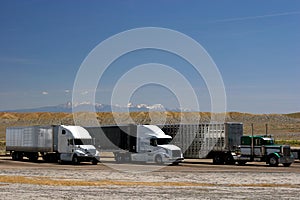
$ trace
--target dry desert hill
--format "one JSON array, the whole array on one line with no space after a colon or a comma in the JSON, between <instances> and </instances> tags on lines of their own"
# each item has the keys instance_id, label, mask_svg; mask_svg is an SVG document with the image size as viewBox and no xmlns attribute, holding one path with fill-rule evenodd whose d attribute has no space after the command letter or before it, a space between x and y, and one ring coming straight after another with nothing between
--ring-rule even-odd
<instances>
[{"instance_id":1,"label":"dry desert hill","mask_svg":"<svg viewBox=\"0 0 300 200\"><path fill-rule=\"evenodd\" d=\"M268 132L276 137L276 139L291 140L300 140L300 113L286 114L254 114L234 112L226 113L225 121L230 122L242 122L244 125L244 134L251 134L251 124L254 123L254 134L265 134L265 124L268 124ZM211 113L185 112L179 113L181 112L134 112L130 113L130 117L125 113L106 113L102 112L100 113L76 113L77 124L85 124L92 120L90 119L98 120L99 123L104 125L115 124L117 119L118 122L124 124L132 122L131 119L138 124L160 124L164 122L167 123L180 123L182 116L186 121L186 123L195 123L199 116L201 122L210 122L211 118ZM5 140L5 131L6 127L13 126L45 125L56 124L65 124L69 125L74 124L74 117L72 113L52 113L48 112L32 113L22 113L0 112L0 141Z\"/></svg>"}]
</instances>

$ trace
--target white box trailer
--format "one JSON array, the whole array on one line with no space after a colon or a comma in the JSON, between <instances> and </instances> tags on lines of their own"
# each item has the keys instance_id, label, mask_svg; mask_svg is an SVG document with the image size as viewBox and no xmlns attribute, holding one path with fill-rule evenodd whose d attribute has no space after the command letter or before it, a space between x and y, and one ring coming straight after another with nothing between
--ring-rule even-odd
<instances>
[{"instance_id":1,"label":"white box trailer","mask_svg":"<svg viewBox=\"0 0 300 200\"><path fill-rule=\"evenodd\" d=\"M169 135L173 138L172 144L173 144L181 148L183 152L184 158L212 158L214 164L220 164L233 162L231 152L237 148L240 143L241 136L243 135L243 124L236 122L228 122L224 123L212 123L190 124L173 124L159 125L164 132Z\"/></svg>"},{"instance_id":2,"label":"white box trailer","mask_svg":"<svg viewBox=\"0 0 300 200\"><path fill-rule=\"evenodd\" d=\"M48 126L32 126L28 127L10 127L6 129L6 151L15 151L38 152L52 152L57 151L57 139L57 135L53 134L53 129L56 127Z\"/></svg>"},{"instance_id":3,"label":"white box trailer","mask_svg":"<svg viewBox=\"0 0 300 200\"><path fill-rule=\"evenodd\" d=\"M93 140L87 130L79 126L53 125L48 126L35 126L13 127L8 127L6 130L6 151L10 153L13 160L21 160L25 157L27 157L32 161L36 161L41 154L43 159L50 162L61 161L72 161L75 165L82 161L90 161L95 165L100 159L99 153L93 145Z\"/></svg>"}]
</instances>

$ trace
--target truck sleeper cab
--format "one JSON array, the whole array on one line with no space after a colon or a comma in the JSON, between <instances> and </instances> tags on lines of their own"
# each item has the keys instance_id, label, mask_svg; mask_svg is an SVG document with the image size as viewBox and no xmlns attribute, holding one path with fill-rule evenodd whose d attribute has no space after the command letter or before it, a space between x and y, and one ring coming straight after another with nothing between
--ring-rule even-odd
<instances>
[{"instance_id":1,"label":"truck sleeper cab","mask_svg":"<svg viewBox=\"0 0 300 200\"><path fill-rule=\"evenodd\" d=\"M145 161L148 162L154 162L158 164L164 164L162 163L171 164L177 164L183 160L183 155L180 148L172 144L170 144L172 140L171 136L165 134L159 127L152 125L138 125L137 128L139 138L140 142L138 148L139 153L140 151L140 157L144 156ZM135 154L134 156L133 154L133 160L134 158Z\"/></svg>"},{"instance_id":2,"label":"truck sleeper cab","mask_svg":"<svg viewBox=\"0 0 300 200\"><path fill-rule=\"evenodd\" d=\"M83 128L84 127L76 126L61 126L61 129L59 130L58 139L58 152L60 152L60 161L70 161L74 164L78 164L81 162L92 162L92 164L96 164L99 162L100 158L99 152L96 149L93 144L93 140L88 131Z\"/></svg>"}]
</instances>

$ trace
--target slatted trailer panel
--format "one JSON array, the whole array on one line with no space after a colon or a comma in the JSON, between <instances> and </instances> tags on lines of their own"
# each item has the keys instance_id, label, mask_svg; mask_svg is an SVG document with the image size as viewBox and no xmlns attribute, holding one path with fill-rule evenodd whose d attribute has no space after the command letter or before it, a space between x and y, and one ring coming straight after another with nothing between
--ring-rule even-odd
<instances>
[{"instance_id":1,"label":"slatted trailer panel","mask_svg":"<svg viewBox=\"0 0 300 200\"><path fill-rule=\"evenodd\" d=\"M240 138L243 133L243 125L240 123L204 123L200 124L172 124L160 126L164 132L168 135L172 136L173 140L172 143L177 146L178 146L183 150L185 158L205 158L212 152L222 152L229 151L235 148L235 146L238 146L240 142Z\"/></svg>"}]
</instances>

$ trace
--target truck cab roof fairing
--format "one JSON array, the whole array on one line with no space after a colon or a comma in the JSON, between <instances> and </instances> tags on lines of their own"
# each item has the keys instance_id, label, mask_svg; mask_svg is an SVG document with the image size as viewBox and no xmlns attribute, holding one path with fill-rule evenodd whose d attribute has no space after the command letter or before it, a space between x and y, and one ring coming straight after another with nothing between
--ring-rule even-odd
<instances>
[{"instance_id":1,"label":"truck cab roof fairing","mask_svg":"<svg viewBox=\"0 0 300 200\"><path fill-rule=\"evenodd\" d=\"M92 138L87 130L79 126L69 126L63 125L61 126L71 132L74 138L77 139L92 139Z\"/></svg>"},{"instance_id":2,"label":"truck cab roof fairing","mask_svg":"<svg viewBox=\"0 0 300 200\"><path fill-rule=\"evenodd\" d=\"M138 125L138 132L143 134L146 133L148 134L146 135L150 135L157 138L171 138L171 137L167 135L158 127L154 125Z\"/></svg>"}]
</instances>

